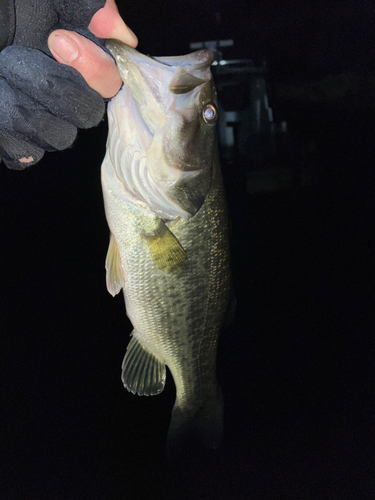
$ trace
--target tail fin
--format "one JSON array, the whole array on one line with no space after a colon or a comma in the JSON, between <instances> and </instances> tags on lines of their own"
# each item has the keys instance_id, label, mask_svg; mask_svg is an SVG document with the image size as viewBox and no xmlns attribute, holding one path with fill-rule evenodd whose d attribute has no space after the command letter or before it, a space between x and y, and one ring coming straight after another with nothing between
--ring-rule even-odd
<instances>
[{"instance_id":1,"label":"tail fin","mask_svg":"<svg viewBox=\"0 0 375 500\"><path fill-rule=\"evenodd\" d=\"M192 450L204 447L215 449L219 447L222 441L223 421L223 400L220 388L219 389L218 385L214 395L205 399L202 404L192 410L188 408L175 404L172 411L172 416L167 438L166 452L168 457L171 458Z\"/></svg>"}]
</instances>

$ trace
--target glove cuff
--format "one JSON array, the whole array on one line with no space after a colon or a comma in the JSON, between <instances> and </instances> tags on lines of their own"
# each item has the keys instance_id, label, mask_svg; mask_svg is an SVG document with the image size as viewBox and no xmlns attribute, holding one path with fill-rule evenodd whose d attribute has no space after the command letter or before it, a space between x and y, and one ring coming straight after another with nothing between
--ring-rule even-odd
<instances>
[{"instance_id":1,"label":"glove cuff","mask_svg":"<svg viewBox=\"0 0 375 500\"><path fill-rule=\"evenodd\" d=\"M15 27L15 11L14 0L1 0L0 3L0 51L4 48L12 43L14 37Z\"/></svg>"}]
</instances>

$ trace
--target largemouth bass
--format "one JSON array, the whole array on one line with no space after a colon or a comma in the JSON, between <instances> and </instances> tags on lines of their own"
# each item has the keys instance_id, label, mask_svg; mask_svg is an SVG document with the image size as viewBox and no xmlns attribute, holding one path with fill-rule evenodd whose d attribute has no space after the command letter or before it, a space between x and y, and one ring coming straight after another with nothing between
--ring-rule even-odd
<instances>
[{"instance_id":1,"label":"largemouth bass","mask_svg":"<svg viewBox=\"0 0 375 500\"><path fill-rule=\"evenodd\" d=\"M212 447L219 445L222 428L222 400L216 377L216 356L218 337L231 292L227 213L215 137L215 123L217 119L216 93L210 69L213 58L212 52L204 50L180 57L151 58L118 41L110 40L106 45L114 57L124 83L123 87L108 105L109 130L106 154L102 166L102 184L106 215L110 231L110 242L106 262L107 289L113 296L123 289L127 314L134 327L122 366L122 380L125 387L136 395L158 395L165 387L167 365L175 381L176 393L167 443L171 447L194 438Z\"/></svg>"}]
</instances>

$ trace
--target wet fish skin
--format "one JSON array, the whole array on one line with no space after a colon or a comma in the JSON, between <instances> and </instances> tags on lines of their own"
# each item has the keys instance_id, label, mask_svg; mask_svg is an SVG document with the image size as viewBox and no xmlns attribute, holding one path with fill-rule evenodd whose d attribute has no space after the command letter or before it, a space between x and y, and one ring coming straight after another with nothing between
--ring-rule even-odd
<instances>
[{"instance_id":1,"label":"wet fish skin","mask_svg":"<svg viewBox=\"0 0 375 500\"><path fill-rule=\"evenodd\" d=\"M209 106L216 113L216 95L210 71L212 56L207 50L178 58L148 58L118 41L109 41L107 46L115 58L125 86L108 106L109 130L106 155L102 167L102 184L106 215L111 233L110 245L106 261L108 290L114 295L123 288L127 313L134 328L123 363L122 381L128 390L138 395L153 395L163 391L166 378L165 365L170 369L176 386L176 397L168 437L169 447L177 446L194 436L209 446L215 447L220 443L222 427L222 405L220 389L216 379L216 355L218 338L231 291L227 213L213 123L206 123L204 112Z\"/></svg>"}]
</instances>

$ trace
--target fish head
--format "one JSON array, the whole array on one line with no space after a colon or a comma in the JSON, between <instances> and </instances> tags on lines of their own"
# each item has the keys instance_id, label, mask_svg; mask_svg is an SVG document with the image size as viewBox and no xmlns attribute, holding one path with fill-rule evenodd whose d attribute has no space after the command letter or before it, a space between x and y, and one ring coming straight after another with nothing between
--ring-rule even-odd
<instances>
[{"instance_id":1,"label":"fish head","mask_svg":"<svg viewBox=\"0 0 375 500\"><path fill-rule=\"evenodd\" d=\"M109 138L114 137L121 142L121 150L126 152L121 154L121 160L115 167L118 177L130 193L144 202L157 214L166 219L181 217L186 219L195 214L202 205L210 187L215 149L215 125L218 116L216 92L210 69L213 59L212 51L202 50L180 57L147 57L118 40L110 40L105 44L114 57L124 85L108 107L109 123ZM107 148L119 149L110 139Z\"/></svg>"}]
</instances>

